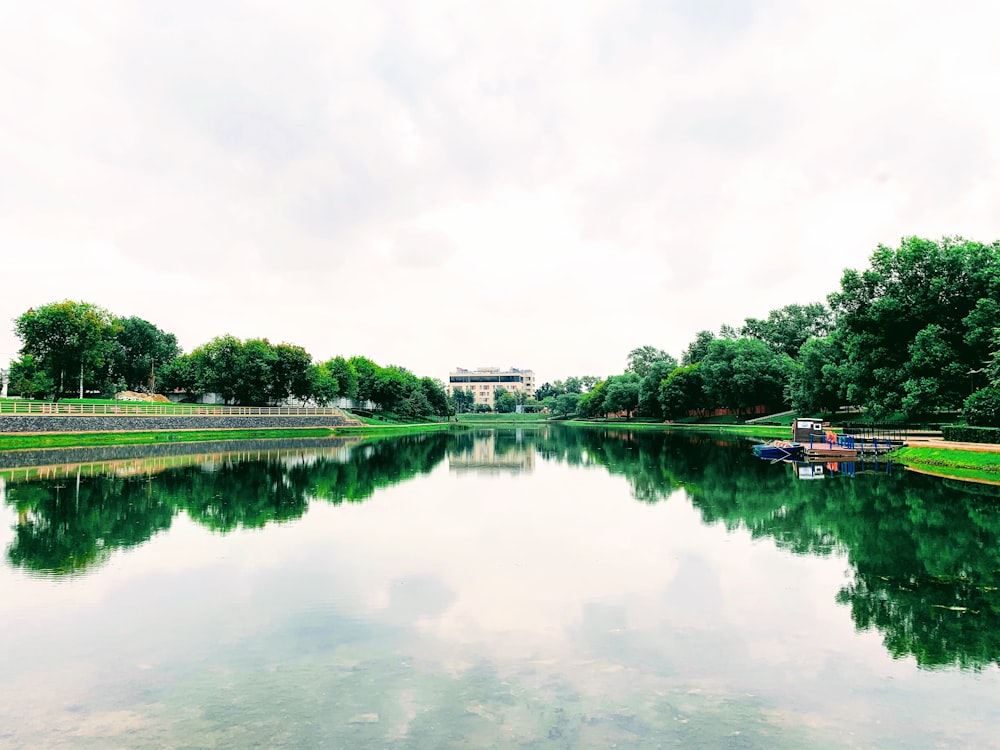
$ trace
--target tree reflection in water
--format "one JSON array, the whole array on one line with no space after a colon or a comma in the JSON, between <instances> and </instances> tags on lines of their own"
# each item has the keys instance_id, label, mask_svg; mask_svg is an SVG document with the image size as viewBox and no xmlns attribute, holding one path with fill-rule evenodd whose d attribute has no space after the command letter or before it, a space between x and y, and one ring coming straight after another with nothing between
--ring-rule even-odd
<instances>
[{"instance_id":1,"label":"tree reflection in water","mask_svg":"<svg viewBox=\"0 0 1000 750\"><path fill-rule=\"evenodd\" d=\"M839 602L849 606L857 629L881 631L886 649L895 657L913 656L922 667L956 666L977 669L1000 663L1000 488L952 481L906 472L798 481L793 468L756 460L745 444L640 431L545 427L416 435L363 443L340 450L268 455L259 461L244 454L215 462L161 469L158 473L107 474L26 481L7 480L5 502L17 511L18 519L6 557L11 565L46 575L78 574L98 566L115 550L133 548L168 528L179 511L217 533L301 518L311 501L361 502L381 488L429 472L447 457L454 470L532 471L536 461L552 461L574 466L598 466L629 481L635 499L649 504L666 500L681 490L707 524L722 522L728 530L745 529L755 538L771 538L778 547L803 555L845 554L852 577L836 596Z\"/></svg>"}]
</instances>

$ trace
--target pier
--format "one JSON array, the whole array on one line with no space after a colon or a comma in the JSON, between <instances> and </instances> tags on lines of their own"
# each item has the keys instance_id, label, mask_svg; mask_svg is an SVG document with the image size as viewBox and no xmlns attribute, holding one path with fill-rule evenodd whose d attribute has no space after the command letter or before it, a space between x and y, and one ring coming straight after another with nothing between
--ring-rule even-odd
<instances>
[{"instance_id":1,"label":"pier","mask_svg":"<svg viewBox=\"0 0 1000 750\"><path fill-rule=\"evenodd\" d=\"M854 435L836 434L833 440L826 437L822 440L810 439L809 443L804 443L803 456L806 461L828 461L836 459L856 459L866 457L876 457L901 447L902 442L895 442L886 438L879 439L878 437L862 438Z\"/></svg>"}]
</instances>

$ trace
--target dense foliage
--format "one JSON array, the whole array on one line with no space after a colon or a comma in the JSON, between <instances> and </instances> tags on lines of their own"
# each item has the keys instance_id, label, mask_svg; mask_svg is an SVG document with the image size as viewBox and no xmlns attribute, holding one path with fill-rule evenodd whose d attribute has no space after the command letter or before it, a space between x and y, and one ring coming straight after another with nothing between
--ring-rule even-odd
<instances>
[{"instance_id":1,"label":"dense foliage","mask_svg":"<svg viewBox=\"0 0 1000 750\"><path fill-rule=\"evenodd\" d=\"M742 326L723 325L717 333L699 330L680 358L680 367L669 354L649 345L631 351L624 373L592 385L576 405L576 414L586 417L611 415L669 420L725 412L740 418L758 410L772 412L787 408L806 414L832 413L844 405L860 408L871 417L882 419L897 415L913 421L963 409L970 425L1000 426L1000 346L997 327L1000 320L1000 242L989 245L953 238L934 241L913 237L904 239L898 248L877 247L867 270L845 270L838 290L828 296L829 308L822 303L792 304L771 311L766 319L747 318ZM634 398L632 378L639 378L638 399Z\"/></svg>"},{"instance_id":2,"label":"dense foliage","mask_svg":"<svg viewBox=\"0 0 1000 750\"><path fill-rule=\"evenodd\" d=\"M558 416L674 419L728 412L742 418L753 412L790 409L807 414L829 413L849 404L878 419L900 414L910 420L963 409L970 425L1000 426L1000 362L997 324L1000 319L1000 242L990 245L949 237L936 242L913 237L903 239L898 248L877 247L866 270L845 269L839 287L825 303L791 304L771 311L767 318L747 318L742 326L723 325L718 333L699 331L678 360L653 345L638 346L629 352L623 373L606 377L574 376L541 385L532 399L497 388L493 405L473 404L469 393L448 398L439 381L418 377L400 366L381 366L362 356L317 363L299 346L223 336L181 356L174 337L140 318L119 318L93 304L65 301L30 310L15 320L15 331L24 344L10 371L11 391L33 397L122 390L182 389L192 395L218 393L231 404L268 404L294 400L328 405L340 398L355 399L404 416L437 415L483 409L501 412L545 409Z\"/></svg>"},{"instance_id":3,"label":"dense foliage","mask_svg":"<svg viewBox=\"0 0 1000 750\"><path fill-rule=\"evenodd\" d=\"M342 398L370 403L376 408L410 418L448 415L454 410L441 383L433 378L420 378L400 366L383 367L364 357L339 357L316 363L303 347L287 343L273 344L266 339L239 339L230 335L220 336L186 354L181 353L175 336L138 317L120 318L90 303L64 301L29 310L15 320L15 331L22 342L20 357L10 366L10 392L26 397L58 399L65 395L113 394L126 389L144 392L180 392L189 399L217 393L226 403L245 405L271 405L291 402L329 405Z\"/></svg>"}]
</instances>

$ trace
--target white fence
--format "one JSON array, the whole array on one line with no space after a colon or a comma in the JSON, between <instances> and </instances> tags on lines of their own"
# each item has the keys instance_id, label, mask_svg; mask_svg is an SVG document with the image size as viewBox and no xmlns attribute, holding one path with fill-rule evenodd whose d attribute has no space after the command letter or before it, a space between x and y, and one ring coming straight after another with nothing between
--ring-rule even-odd
<instances>
[{"instance_id":1,"label":"white fence","mask_svg":"<svg viewBox=\"0 0 1000 750\"><path fill-rule=\"evenodd\" d=\"M118 404L101 404L53 403L22 401L0 402L0 418L4 415L64 415L68 416L97 415L102 416L125 415L164 415L185 416L196 415L213 416L254 415L277 416L305 416L309 415L344 416L344 412L340 409L331 407L268 407L197 405L181 405L177 404L122 402Z\"/></svg>"}]
</instances>

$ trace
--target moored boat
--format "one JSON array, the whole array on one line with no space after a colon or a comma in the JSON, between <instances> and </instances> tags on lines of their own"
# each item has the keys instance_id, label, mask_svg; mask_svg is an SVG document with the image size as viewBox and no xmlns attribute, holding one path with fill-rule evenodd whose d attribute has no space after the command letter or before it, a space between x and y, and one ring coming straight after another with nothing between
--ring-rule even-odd
<instances>
[{"instance_id":1,"label":"moored boat","mask_svg":"<svg viewBox=\"0 0 1000 750\"><path fill-rule=\"evenodd\" d=\"M803 450L803 445L796 442L781 440L777 440L766 443L757 444L753 446L753 451L756 456L763 459L774 460L780 460L801 457Z\"/></svg>"}]
</instances>

